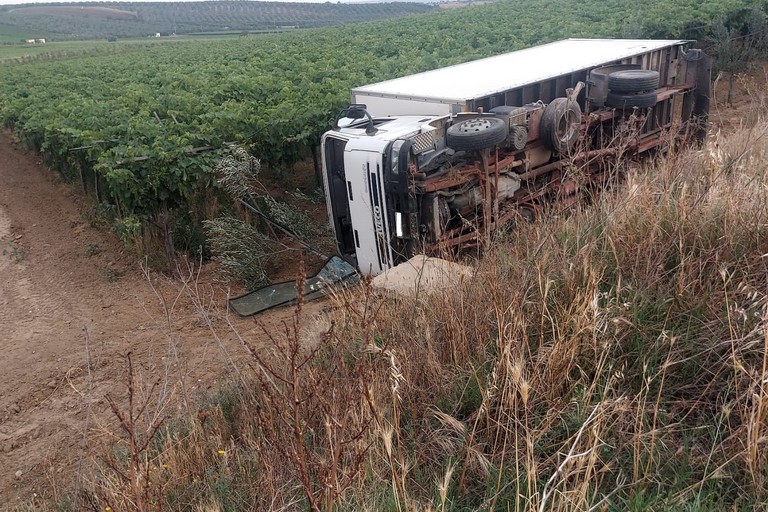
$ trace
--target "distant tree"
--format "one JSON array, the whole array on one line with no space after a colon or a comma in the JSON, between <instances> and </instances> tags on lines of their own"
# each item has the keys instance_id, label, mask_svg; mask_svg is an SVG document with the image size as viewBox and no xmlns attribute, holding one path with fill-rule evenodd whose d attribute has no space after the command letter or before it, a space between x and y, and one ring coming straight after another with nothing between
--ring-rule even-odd
<instances>
[{"instance_id":1,"label":"distant tree","mask_svg":"<svg viewBox=\"0 0 768 512\"><path fill-rule=\"evenodd\" d=\"M764 10L759 7L755 6L750 11L747 25L748 35L748 44L753 49L757 56L764 57L768 54L768 16Z\"/></svg>"},{"instance_id":2,"label":"distant tree","mask_svg":"<svg viewBox=\"0 0 768 512\"><path fill-rule=\"evenodd\" d=\"M620 35L622 38L637 39L645 37L645 30L642 18L637 14L630 14L622 22L620 30Z\"/></svg>"},{"instance_id":3,"label":"distant tree","mask_svg":"<svg viewBox=\"0 0 768 512\"><path fill-rule=\"evenodd\" d=\"M711 41L711 50L715 57L715 72L727 74L728 80L728 90L726 104L730 105L732 101L733 87L736 73L745 70L755 56L755 50L749 43L748 37L742 36L740 28L734 28L724 17L719 17L713 22Z\"/></svg>"}]
</instances>

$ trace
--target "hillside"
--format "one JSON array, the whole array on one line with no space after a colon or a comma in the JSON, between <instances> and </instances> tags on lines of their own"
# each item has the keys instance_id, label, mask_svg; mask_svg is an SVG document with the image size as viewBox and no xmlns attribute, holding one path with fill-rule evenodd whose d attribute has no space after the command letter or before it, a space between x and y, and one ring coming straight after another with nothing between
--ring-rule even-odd
<instances>
[{"instance_id":1,"label":"hillside","mask_svg":"<svg viewBox=\"0 0 768 512\"><path fill-rule=\"evenodd\" d=\"M90 2L82 4L59 4L0 7L0 40L18 42L17 34L24 34L26 38L44 38L48 40L101 39L110 37L127 38L177 34L263 31L311 28L383 19L433 11L435 7L421 3L398 2L353 4L329 2L316 3L235 1L203 2Z\"/></svg>"}]
</instances>

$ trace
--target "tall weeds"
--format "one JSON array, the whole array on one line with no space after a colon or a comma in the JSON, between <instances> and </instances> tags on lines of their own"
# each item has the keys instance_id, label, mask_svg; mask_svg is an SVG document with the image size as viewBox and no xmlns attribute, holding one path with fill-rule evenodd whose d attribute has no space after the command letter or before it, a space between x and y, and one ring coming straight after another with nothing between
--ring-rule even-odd
<instances>
[{"instance_id":1,"label":"tall weeds","mask_svg":"<svg viewBox=\"0 0 768 512\"><path fill-rule=\"evenodd\" d=\"M622 186L562 215L545 215L541 222L520 227L487 251L472 277L447 293L396 299L375 296L368 285L336 296L331 328L317 328L300 309L282 331L268 331L265 343L245 342L252 355L250 384L238 385L175 429L167 425L157 435L156 460L166 469L164 510L337 510L679 510L712 510L759 507L768 496L768 333L768 143L763 133L768 125L763 123L728 137L713 136L704 149L671 154L630 175Z\"/></svg>"}]
</instances>

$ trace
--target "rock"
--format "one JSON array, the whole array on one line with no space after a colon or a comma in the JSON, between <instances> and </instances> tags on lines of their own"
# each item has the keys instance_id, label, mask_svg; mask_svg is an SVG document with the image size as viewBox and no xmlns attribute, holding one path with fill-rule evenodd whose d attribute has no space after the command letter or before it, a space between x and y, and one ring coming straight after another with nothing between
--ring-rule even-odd
<instances>
[{"instance_id":1,"label":"rock","mask_svg":"<svg viewBox=\"0 0 768 512\"><path fill-rule=\"evenodd\" d=\"M17 470L15 473L15 477L16 479L20 479L22 475L23 474L21 470Z\"/></svg>"},{"instance_id":2,"label":"rock","mask_svg":"<svg viewBox=\"0 0 768 512\"><path fill-rule=\"evenodd\" d=\"M57 383L55 380L51 380L47 385L49 388L54 389L57 387Z\"/></svg>"},{"instance_id":3,"label":"rock","mask_svg":"<svg viewBox=\"0 0 768 512\"><path fill-rule=\"evenodd\" d=\"M372 282L372 288L390 291L400 295L413 297L422 294L428 294L457 287L463 281L470 278L473 272L472 268L438 258L416 255L406 262L389 269L375 277Z\"/></svg>"},{"instance_id":4,"label":"rock","mask_svg":"<svg viewBox=\"0 0 768 512\"><path fill-rule=\"evenodd\" d=\"M11 405L10 410L15 414L17 414L21 412L21 408L19 404L17 403L15 403Z\"/></svg>"}]
</instances>

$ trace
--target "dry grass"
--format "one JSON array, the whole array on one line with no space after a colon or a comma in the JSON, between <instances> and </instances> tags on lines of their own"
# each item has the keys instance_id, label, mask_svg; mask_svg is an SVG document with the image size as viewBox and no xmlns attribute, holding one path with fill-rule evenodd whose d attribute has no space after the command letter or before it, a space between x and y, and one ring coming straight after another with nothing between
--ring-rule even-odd
<instances>
[{"instance_id":1,"label":"dry grass","mask_svg":"<svg viewBox=\"0 0 768 512\"><path fill-rule=\"evenodd\" d=\"M300 308L282 332L269 332L268 347L246 345L254 356L244 380L201 406L192 417L163 425L142 459L161 475L162 492L146 503L145 510L529 510L533 511L753 509L764 505L768 480L768 176L768 125L765 121L726 137L714 135L703 150L675 153L630 176L620 188L566 214L521 227L488 250L473 278L448 294L397 300L376 297L367 286L338 295L332 324L308 344L302 333L314 330ZM130 496L132 483L106 468L91 481L92 503L106 496ZM111 508L132 511L129 498Z\"/></svg>"}]
</instances>

